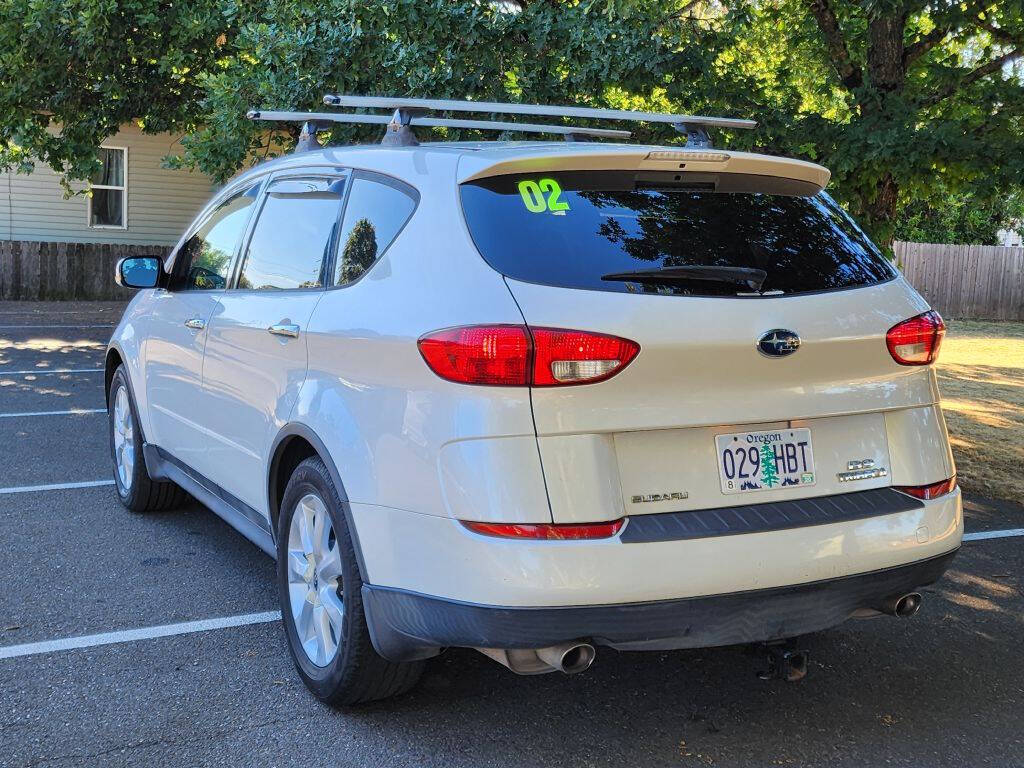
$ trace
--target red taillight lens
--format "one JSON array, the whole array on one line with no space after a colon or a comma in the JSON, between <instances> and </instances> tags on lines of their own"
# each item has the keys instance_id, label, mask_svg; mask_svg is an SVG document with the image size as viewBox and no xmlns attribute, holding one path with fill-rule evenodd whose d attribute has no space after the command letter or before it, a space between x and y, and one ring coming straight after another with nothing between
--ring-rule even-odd
<instances>
[{"instance_id":1,"label":"red taillight lens","mask_svg":"<svg viewBox=\"0 0 1024 768\"><path fill-rule=\"evenodd\" d=\"M547 328L530 328L534 343L533 386L555 386L599 382L616 374L632 361L639 351L639 346L634 342L614 336L578 331Z\"/></svg>"},{"instance_id":2,"label":"red taillight lens","mask_svg":"<svg viewBox=\"0 0 1024 768\"><path fill-rule=\"evenodd\" d=\"M955 474L953 477L933 484L921 486L894 486L894 490L896 490L920 499L927 500L939 497L949 493L955 489L957 484Z\"/></svg>"},{"instance_id":3,"label":"red taillight lens","mask_svg":"<svg viewBox=\"0 0 1024 768\"><path fill-rule=\"evenodd\" d=\"M928 365L936 359L946 328L941 316L936 311L930 311L896 324L887 332L886 341L890 354L897 363L904 365Z\"/></svg>"},{"instance_id":4,"label":"red taillight lens","mask_svg":"<svg viewBox=\"0 0 1024 768\"><path fill-rule=\"evenodd\" d=\"M496 326L471 326L441 330L422 337L418 343L421 354L431 369L442 378L461 383L508 386L524 386L529 384L530 365L532 343L525 327L500 325Z\"/></svg>"},{"instance_id":5,"label":"red taillight lens","mask_svg":"<svg viewBox=\"0 0 1024 768\"><path fill-rule=\"evenodd\" d=\"M639 345L632 341L609 335L553 328L528 328L524 326L498 325L494 326L470 326L447 329L427 334L419 340L419 350L432 371L443 378L461 383L508 386L559 386L600 382L620 372L639 353Z\"/></svg>"},{"instance_id":6,"label":"red taillight lens","mask_svg":"<svg viewBox=\"0 0 1024 768\"><path fill-rule=\"evenodd\" d=\"M505 538L551 540L576 540L609 538L615 536L621 529L624 524L624 519L614 521L590 524L526 524L492 523L461 521L463 526L472 531L484 535Z\"/></svg>"}]
</instances>

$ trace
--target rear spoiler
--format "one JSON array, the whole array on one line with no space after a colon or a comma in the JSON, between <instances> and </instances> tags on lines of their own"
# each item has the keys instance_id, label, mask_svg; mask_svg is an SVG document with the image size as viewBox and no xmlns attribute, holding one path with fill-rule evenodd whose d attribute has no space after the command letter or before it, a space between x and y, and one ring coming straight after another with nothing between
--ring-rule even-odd
<instances>
[{"instance_id":1,"label":"rear spoiler","mask_svg":"<svg viewBox=\"0 0 1024 768\"><path fill-rule=\"evenodd\" d=\"M489 177L513 174L543 172L597 170L696 171L706 173L736 173L792 179L816 185L819 191L827 185L831 175L829 170L817 164L795 159L727 150L691 150L669 147L645 147L601 144L554 145L518 148L512 157L500 157L509 150L468 153L461 158L458 171L458 184Z\"/></svg>"}]
</instances>

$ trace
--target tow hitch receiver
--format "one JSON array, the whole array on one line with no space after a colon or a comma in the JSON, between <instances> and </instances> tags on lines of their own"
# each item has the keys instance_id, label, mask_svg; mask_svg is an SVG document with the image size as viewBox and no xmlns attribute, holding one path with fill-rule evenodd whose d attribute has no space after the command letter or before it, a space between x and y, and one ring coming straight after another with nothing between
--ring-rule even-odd
<instances>
[{"instance_id":1,"label":"tow hitch receiver","mask_svg":"<svg viewBox=\"0 0 1024 768\"><path fill-rule=\"evenodd\" d=\"M763 646L768 667L757 675L763 680L777 679L792 682L800 681L806 676L808 669L809 651L795 649L787 644L779 643L768 643Z\"/></svg>"}]
</instances>

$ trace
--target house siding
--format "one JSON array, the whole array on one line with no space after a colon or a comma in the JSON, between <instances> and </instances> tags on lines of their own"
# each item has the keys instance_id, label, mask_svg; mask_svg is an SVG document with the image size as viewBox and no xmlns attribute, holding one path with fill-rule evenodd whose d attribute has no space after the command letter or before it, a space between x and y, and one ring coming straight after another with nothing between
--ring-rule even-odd
<instances>
[{"instance_id":1,"label":"house siding","mask_svg":"<svg viewBox=\"0 0 1024 768\"><path fill-rule=\"evenodd\" d=\"M103 143L107 147L127 147L127 229L89 228L87 220L87 196L78 195L65 199L59 175L40 162L32 174L5 173L0 191L0 240L91 243L111 243L166 246L175 244L195 215L209 199L214 188L209 178L197 172L161 168L163 157L182 151L177 137L170 134L145 135L136 126L127 126ZM75 190L86 188L83 183L74 183Z\"/></svg>"}]
</instances>

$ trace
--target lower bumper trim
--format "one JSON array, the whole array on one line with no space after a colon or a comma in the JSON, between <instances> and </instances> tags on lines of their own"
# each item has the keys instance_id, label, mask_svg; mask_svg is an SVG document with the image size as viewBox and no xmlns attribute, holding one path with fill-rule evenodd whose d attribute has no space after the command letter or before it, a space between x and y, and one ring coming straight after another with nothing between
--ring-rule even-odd
<instances>
[{"instance_id":1,"label":"lower bumper trim","mask_svg":"<svg viewBox=\"0 0 1024 768\"><path fill-rule=\"evenodd\" d=\"M434 656L444 647L536 648L579 639L622 650L666 650L717 646L783 639L821 630L841 623L859 609L876 607L884 600L934 582L946 571L957 549L943 555L894 568L792 586L703 597L609 605L551 607L501 607L460 602L397 589L367 585L362 586L362 600L374 646L381 655L393 661L406 661Z\"/></svg>"}]
</instances>

